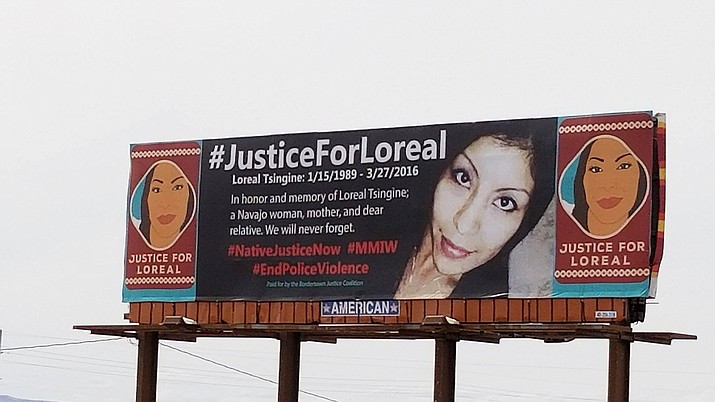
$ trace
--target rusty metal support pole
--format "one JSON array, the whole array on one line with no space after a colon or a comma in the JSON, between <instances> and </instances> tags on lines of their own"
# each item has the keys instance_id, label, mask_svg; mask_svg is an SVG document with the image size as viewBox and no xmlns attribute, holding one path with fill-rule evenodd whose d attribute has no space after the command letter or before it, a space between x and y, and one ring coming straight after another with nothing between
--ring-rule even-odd
<instances>
[{"instance_id":1,"label":"rusty metal support pole","mask_svg":"<svg viewBox=\"0 0 715 402\"><path fill-rule=\"evenodd\" d=\"M138 358L136 390L136 402L156 402L158 354L158 332L137 332L138 346Z\"/></svg>"},{"instance_id":2,"label":"rusty metal support pole","mask_svg":"<svg viewBox=\"0 0 715 402\"><path fill-rule=\"evenodd\" d=\"M452 339L435 339L435 361L434 384L434 402L455 402L455 378L456 356L456 345L457 341Z\"/></svg>"},{"instance_id":3,"label":"rusty metal support pole","mask_svg":"<svg viewBox=\"0 0 715 402\"><path fill-rule=\"evenodd\" d=\"M630 351L630 341L619 339L609 339L609 363L608 386L608 402L629 402Z\"/></svg>"},{"instance_id":4,"label":"rusty metal support pole","mask_svg":"<svg viewBox=\"0 0 715 402\"><path fill-rule=\"evenodd\" d=\"M299 398L299 381L300 359L300 334L295 332L289 332L280 334L280 352L279 367L278 402L298 402Z\"/></svg>"}]
</instances>

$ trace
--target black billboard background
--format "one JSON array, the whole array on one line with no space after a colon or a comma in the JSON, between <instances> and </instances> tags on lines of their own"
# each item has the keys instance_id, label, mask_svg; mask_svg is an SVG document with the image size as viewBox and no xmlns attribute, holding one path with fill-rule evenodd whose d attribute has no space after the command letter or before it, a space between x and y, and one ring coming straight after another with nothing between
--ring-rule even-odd
<instances>
[{"instance_id":1,"label":"black billboard background","mask_svg":"<svg viewBox=\"0 0 715 402\"><path fill-rule=\"evenodd\" d=\"M510 125L525 125L539 131L539 135L548 136L554 147L536 152L555 152L556 118L491 122L465 123L324 133L291 134L203 141L200 190L201 209L198 216L197 300L311 300L392 298L407 262L421 238L431 214L431 200L434 187L442 172L457 154L479 136L500 132ZM344 165L335 167L326 162L321 167L247 170L212 168L212 151L223 146L226 161L232 144L243 150L262 148L285 141L284 149L314 147L317 139L330 139L330 146L360 143L360 137L366 136L373 154L376 143L432 139L439 142L440 130L446 130L445 159L408 161L404 157L398 162ZM332 201L322 205L315 203L288 203L232 205L231 196L314 193L327 195L336 191L362 191L367 188L409 190L408 199ZM312 264L320 262L369 265L368 274L278 275L256 275L253 268L258 264L274 264L279 262ZM274 257L241 257L229 254L230 245L290 246L297 243L306 246L318 243L340 246L340 253L332 256ZM361 216L334 218L266 220L259 222L252 220L230 220L231 212L241 209L253 212L319 209L325 206L341 209L360 207ZM298 225L353 224L354 232L342 234L307 234L243 236L232 235L229 231L239 225L265 228L269 224L284 226L293 223ZM233 176L251 176L268 173L314 176L320 172L342 171L356 169L356 177L351 180L335 180L310 183L268 184L262 179L260 184L232 184ZM357 254L348 252L350 242L391 241L397 240L397 251L380 254ZM369 179L369 169L393 168L397 170L383 178ZM361 213L366 205L383 210L380 214L365 216ZM488 296L474 288L473 297Z\"/></svg>"}]
</instances>

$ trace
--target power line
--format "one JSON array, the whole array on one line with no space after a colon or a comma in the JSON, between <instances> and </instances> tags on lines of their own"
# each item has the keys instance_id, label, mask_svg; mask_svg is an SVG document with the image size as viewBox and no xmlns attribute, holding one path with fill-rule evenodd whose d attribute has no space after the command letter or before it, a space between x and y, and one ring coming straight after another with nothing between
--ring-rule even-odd
<instances>
[{"instance_id":1,"label":"power line","mask_svg":"<svg viewBox=\"0 0 715 402\"><path fill-rule=\"evenodd\" d=\"M492 363L468 363L460 362L459 366L478 367L482 368L497 367L514 368L564 370L605 371L605 368L562 366L530 365L514 364ZM116 337L106 339L75 341L61 343L45 344L5 348L0 349L0 353L12 351L65 346L112 341L123 339L127 339L132 345L136 346L132 339ZM354 356L340 356L344 360L390 361L394 362L415 363L425 363L425 368L431 367L422 359L411 359L389 358ZM651 373L689 375L712 375L714 371L684 371L644 369L630 369L634 373ZM321 357L330 358L330 363L335 363L335 355L311 354L311 360L318 363L322 362L321 359L315 359L315 357ZM234 350L235 352L262 355L269 354L265 352L261 352L241 350ZM50 339L66 339L68 338L50 337L43 337ZM214 348L204 348L204 350L218 350ZM351 366L362 365L357 363L351 363ZM364 364L364 366L374 366L374 364ZM168 344L163 346L171 347Z\"/></svg>"},{"instance_id":2,"label":"power line","mask_svg":"<svg viewBox=\"0 0 715 402\"><path fill-rule=\"evenodd\" d=\"M2 363L8 364L12 364L29 366L47 368L76 372L77 372L106 375L120 376L122 377L133 378L134 376L130 374L126 374L106 371L100 371L74 368L41 364L37 363L22 362L10 361L5 361Z\"/></svg>"},{"instance_id":3,"label":"power line","mask_svg":"<svg viewBox=\"0 0 715 402\"><path fill-rule=\"evenodd\" d=\"M69 342L62 343L46 344L34 345L28 346L24 346L8 348L3 348L0 352L1 353L9 351L23 350L43 348L55 347L75 345L93 343L113 341L122 339L124 338L119 337L114 338L94 340L89 340Z\"/></svg>"},{"instance_id":4,"label":"power line","mask_svg":"<svg viewBox=\"0 0 715 402\"><path fill-rule=\"evenodd\" d=\"M278 382L204 357L166 344L161 343L162 346L221 367L274 385L278 385ZM124 339L119 337L105 339L76 341L4 348L0 353L43 348L58 347L113 341ZM503 392L516 393L509 395L513 397L546 396L586 401L594 399L588 398L548 394L526 393L518 391L487 387L482 387L470 384L462 384L457 386L499 393L506 396ZM80 370L29 363L11 362L18 364L50 368L58 368L73 371L124 376L118 373L102 372L87 370ZM558 369L556 367L522 365L510 364L486 364L485 366L520 368ZM337 401L310 391L299 390L299 392L321 399L333 402ZM372 388L384 388L380 380L371 379L362 381L373 384ZM35 356L35 358L39 358L85 364L81 362ZM672 374L677 373L672 371L640 370L646 372L668 373ZM712 374L709 372L676 372L679 374ZM391 387L390 392L404 394L404 391ZM100 364L95 365L116 368L123 368L125 367ZM367 360L366 358L354 356L346 359ZM324 377L315 377L323 382L332 380ZM416 360L402 359L394 359L399 361L413 362ZM586 368L571 367L570 369L577 369L590 370ZM465 364L469 366L482 366L478 364ZM211 384L215 385L230 385L228 384ZM134 345L131 339L127 340ZM485 373L479 373L483 375L490 375ZM103 359L92 359L96 360L107 360Z\"/></svg>"},{"instance_id":5,"label":"power line","mask_svg":"<svg viewBox=\"0 0 715 402\"><path fill-rule=\"evenodd\" d=\"M260 376L216 361L178 348L164 343L163 342L159 342L160 345L192 357L224 368L230 370L237 372L255 379L267 382L278 386L278 381L272 380L269 378L262 377ZM322 395L316 394L302 389L298 391L308 395L328 401L333 402L340 402Z\"/></svg>"},{"instance_id":6,"label":"power line","mask_svg":"<svg viewBox=\"0 0 715 402\"><path fill-rule=\"evenodd\" d=\"M160 343L160 345L203 361L205 361L219 366L242 374L256 379L276 385L278 385L277 381L266 378L219 362L213 360L175 347L164 343ZM303 390L299 390L299 392L321 399L326 400L332 402L339 402L339 401L317 394L307 391Z\"/></svg>"}]
</instances>

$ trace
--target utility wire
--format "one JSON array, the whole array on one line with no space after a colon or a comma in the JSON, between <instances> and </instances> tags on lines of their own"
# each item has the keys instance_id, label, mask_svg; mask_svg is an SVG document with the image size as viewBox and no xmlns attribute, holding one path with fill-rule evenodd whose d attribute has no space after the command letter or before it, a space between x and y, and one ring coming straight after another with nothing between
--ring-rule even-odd
<instances>
[{"instance_id":1,"label":"utility wire","mask_svg":"<svg viewBox=\"0 0 715 402\"><path fill-rule=\"evenodd\" d=\"M178 348L164 343L160 342L160 345L176 351L198 359L242 374L256 379L276 385L278 385L278 382L246 371L218 362L213 360ZM299 390L299 392L321 399L332 402L339 402L339 401L317 394L307 391L303 390Z\"/></svg>"},{"instance_id":2,"label":"utility wire","mask_svg":"<svg viewBox=\"0 0 715 402\"><path fill-rule=\"evenodd\" d=\"M479 386L471 384L459 383L456 387L495 393L500 395L524 398L528 398L536 396L546 396L577 401L596 401L592 398L537 393ZM221 367L274 385L278 384L276 381L250 373L180 349L160 342L162 346ZM63 346L119 340L126 338L116 337L107 339L78 341L59 343L6 348L2 351L12 351ZM39 364L5 361L9 363L40 367L51 368L80 372L128 377L133 376L118 373L76 369ZM381 389L385 392L392 392L404 395L428 395L430 392L411 392L384 386L379 384L380 380L363 380L377 383L372 388ZM711 372L683 372L643 370L649 372L688 374L711 374ZM332 402L338 401L312 392L300 390L302 393ZM340 393L348 392L352 394L372 394L376 389L372 391L337 391ZM494 366L556 368L554 367L493 364ZM233 386L233 384L224 384L189 381L198 384ZM86 358L92 360L113 361L105 359ZM463 389L459 393L472 393L475 391L467 391ZM314 377L314 379L329 380L323 377ZM123 368L118 366L101 365L116 368ZM136 345L131 339L127 339L132 345ZM48 358L39 356L26 356L37 358ZM664 390L673 391L670 389L659 388ZM50 359L64 361L63 359ZM326 389L325 391L336 391ZM178 382L188 382L183 380Z\"/></svg>"},{"instance_id":3,"label":"utility wire","mask_svg":"<svg viewBox=\"0 0 715 402\"><path fill-rule=\"evenodd\" d=\"M89 340L69 342L62 343L46 344L26 346L15 347L7 348L3 348L0 353L9 351L24 350L33 349L54 347L75 345L91 343L105 342L119 340L124 338L118 337L114 338L94 340Z\"/></svg>"}]
</instances>

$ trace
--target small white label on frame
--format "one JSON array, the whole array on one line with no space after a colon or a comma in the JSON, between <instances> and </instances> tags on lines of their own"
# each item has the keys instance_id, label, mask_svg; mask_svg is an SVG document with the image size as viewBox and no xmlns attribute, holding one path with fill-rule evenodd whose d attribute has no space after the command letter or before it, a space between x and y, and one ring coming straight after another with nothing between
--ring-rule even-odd
<instances>
[{"instance_id":1,"label":"small white label on frame","mask_svg":"<svg viewBox=\"0 0 715 402\"><path fill-rule=\"evenodd\" d=\"M616 311L596 311L595 316L595 318L600 319L600 318L607 319L613 319L617 318L617 314Z\"/></svg>"}]
</instances>

